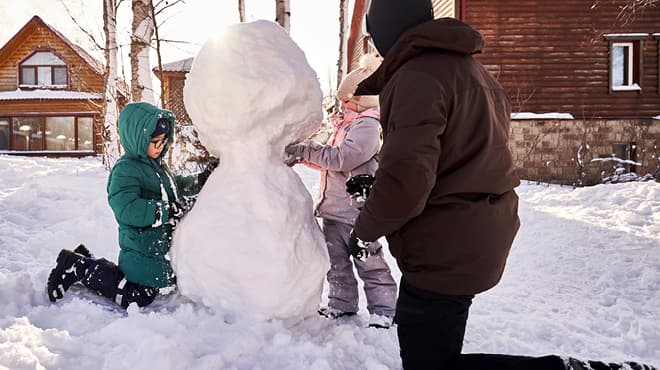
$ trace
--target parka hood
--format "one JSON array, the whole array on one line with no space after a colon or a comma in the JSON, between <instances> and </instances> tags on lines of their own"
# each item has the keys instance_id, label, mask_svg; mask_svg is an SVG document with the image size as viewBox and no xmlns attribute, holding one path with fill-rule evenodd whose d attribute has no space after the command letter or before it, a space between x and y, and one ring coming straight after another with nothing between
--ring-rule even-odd
<instances>
[{"instance_id":1,"label":"parka hood","mask_svg":"<svg viewBox=\"0 0 660 370\"><path fill-rule=\"evenodd\" d=\"M165 154L173 141L175 117L170 111L158 108L148 103L143 102L127 104L120 113L118 121L119 123L119 133L122 146L127 154L141 158L147 158L147 150L151 139L151 135L155 129L159 118L164 118L170 120L170 131L168 135L168 140L160 156L162 158Z\"/></svg>"},{"instance_id":2,"label":"parka hood","mask_svg":"<svg viewBox=\"0 0 660 370\"><path fill-rule=\"evenodd\" d=\"M433 5L431 0L377 0L370 3L366 16L366 27L376 48L379 52L381 56L385 57L402 34L414 27L434 19Z\"/></svg>"},{"instance_id":3,"label":"parka hood","mask_svg":"<svg viewBox=\"0 0 660 370\"><path fill-rule=\"evenodd\" d=\"M481 53L484 46L484 40L480 33L470 26L454 18L441 18L418 25L403 33L388 53L381 65L372 75L359 84L355 95L377 95L397 69L407 61L423 53L436 50L443 50L468 55Z\"/></svg>"}]
</instances>

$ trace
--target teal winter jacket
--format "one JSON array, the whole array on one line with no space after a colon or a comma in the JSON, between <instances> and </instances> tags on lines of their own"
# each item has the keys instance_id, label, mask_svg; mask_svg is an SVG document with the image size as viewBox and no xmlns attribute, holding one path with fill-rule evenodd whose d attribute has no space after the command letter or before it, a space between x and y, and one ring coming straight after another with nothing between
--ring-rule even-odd
<instances>
[{"instance_id":1,"label":"teal winter jacket","mask_svg":"<svg viewBox=\"0 0 660 370\"><path fill-rule=\"evenodd\" d=\"M201 188L201 184L197 183L195 178L174 178L162 160L173 141L175 119L171 112L156 107L147 103L130 103L122 110L119 117L119 131L121 143L125 153L114 165L109 176L107 186L108 200L119 226L119 242L120 250L118 265L128 281L156 288L166 287L174 283L173 272L166 256L171 245L173 226L169 223L168 212L170 204L184 195L195 195ZM154 159L147 157L147 149L159 118L170 119L170 131L167 142L159 158Z\"/></svg>"}]
</instances>

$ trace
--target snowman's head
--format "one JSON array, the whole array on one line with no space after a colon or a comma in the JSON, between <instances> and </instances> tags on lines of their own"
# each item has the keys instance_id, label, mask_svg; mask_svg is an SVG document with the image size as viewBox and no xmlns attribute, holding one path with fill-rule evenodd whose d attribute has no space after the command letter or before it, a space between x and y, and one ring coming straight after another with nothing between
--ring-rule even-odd
<instances>
[{"instance_id":1,"label":"snowman's head","mask_svg":"<svg viewBox=\"0 0 660 370\"><path fill-rule=\"evenodd\" d=\"M319 128L322 118L322 93L315 73L308 63L304 54L283 28L273 22L261 20L256 22L235 24L208 40L195 58L184 89L184 101L188 113L200 133L202 141L212 154L218 155L237 146L266 146L280 152L289 143L303 139L314 133Z\"/></svg>"}]
</instances>

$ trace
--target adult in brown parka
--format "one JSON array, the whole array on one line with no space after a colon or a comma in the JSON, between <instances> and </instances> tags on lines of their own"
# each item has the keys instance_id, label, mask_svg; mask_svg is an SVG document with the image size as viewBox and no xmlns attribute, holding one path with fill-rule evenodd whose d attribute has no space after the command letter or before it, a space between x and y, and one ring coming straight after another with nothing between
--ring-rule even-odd
<instances>
[{"instance_id":1,"label":"adult in brown parka","mask_svg":"<svg viewBox=\"0 0 660 370\"><path fill-rule=\"evenodd\" d=\"M513 239L519 227L518 198L513 189L520 184L507 144L510 124L510 104L503 88L473 55L482 51L483 37L467 24L451 18L433 20L431 0L373 0L367 14L367 27L378 50L384 58L382 65L368 78L359 85L356 95L379 95L383 136L379 167L369 197L354 226L352 241L372 242L385 235L402 274L395 319L404 368L441 368L461 351L469 307L475 294L493 287L500 280Z\"/></svg>"},{"instance_id":2,"label":"adult in brown parka","mask_svg":"<svg viewBox=\"0 0 660 370\"><path fill-rule=\"evenodd\" d=\"M368 198L354 225L350 240L350 249L356 249L385 235L402 274L395 316L404 369L526 369L545 370L620 369L621 365L552 356L538 357L492 354L461 354L469 307L475 295L495 286L501 278L509 251L520 224L518 216L518 197L513 189L520 184L507 146L510 124L510 104L502 87L472 55L482 52L484 42L480 33L463 22L450 18L433 20L431 0L372 0L367 16L367 28L384 60L379 68L359 85L355 95L379 95L383 138L379 166ZM626 362L627 367L653 370L652 366Z\"/></svg>"}]
</instances>

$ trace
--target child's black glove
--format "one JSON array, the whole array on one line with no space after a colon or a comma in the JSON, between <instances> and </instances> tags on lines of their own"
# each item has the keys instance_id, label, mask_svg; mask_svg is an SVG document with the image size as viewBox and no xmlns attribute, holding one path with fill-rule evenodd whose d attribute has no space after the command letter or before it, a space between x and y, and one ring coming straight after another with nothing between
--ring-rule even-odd
<instances>
[{"instance_id":1,"label":"child's black glove","mask_svg":"<svg viewBox=\"0 0 660 370\"><path fill-rule=\"evenodd\" d=\"M176 201L173 201L169 203L168 214L168 222L174 226L175 226L184 215L185 214L184 209L184 208L181 204Z\"/></svg>"},{"instance_id":2,"label":"child's black glove","mask_svg":"<svg viewBox=\"0 0 660 370\"><path fill-rule=\"evenodd\" d=\"M198 176L198 182L203 186L206 182L210 176L213 171L218 167L219 163L219 159L212 156L209 160L207 167Z\"/></svg>"},{"instance_id":3,"label":"child's black glove","mask_svg":"<svg viewBox=\"0 0 660 370\"><path fill-rule=\"evenodd\" d=\"M300 163L308 157L309 148L306 142L300 142L296 143L290 144L285 147L285 153L286 157L284 162L287 166L291 167L296 164Z\"/></svg>"},{"instance_id":4,"label":"child's black glove","mask_svg":"<svg viewBox=\"0 0 660 370\"><path fill-rule=\"evenodd\" d=\"M346 181L346 190L350 197L360 202L364 202L368 197L370 193L371 188L374 181L374 176L367 174L360 174L362 175L357 175L350 178Z\"/></svg>"}]
</instances>

